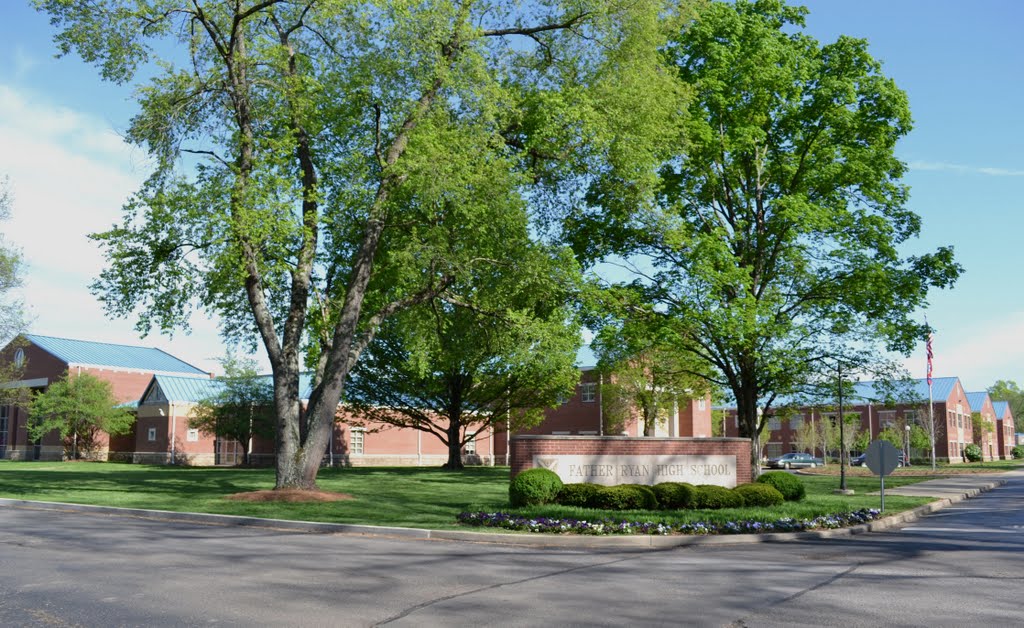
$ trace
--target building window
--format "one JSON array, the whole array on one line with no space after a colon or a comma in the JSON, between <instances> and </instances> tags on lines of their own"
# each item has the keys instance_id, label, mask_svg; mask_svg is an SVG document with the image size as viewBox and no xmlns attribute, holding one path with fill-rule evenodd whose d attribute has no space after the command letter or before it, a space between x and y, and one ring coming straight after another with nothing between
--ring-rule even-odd
<instances>
[{"instance_id":1,"label":"building window","mask_svg":"<svg viewBox=\"0 0 1024 628\"><path fill-rule=\"evenodd\" d=\"M147 436L147 440L150 442L155 442L156 440L157 430L154 426L148 429Z\"/></svg>"},{"instance_id":2,"label":"building window","mask_svg":"<svg viewBox=\"0 0 1024 628\"><path fill-rule=\"evenodd\" d=\"M770 417L767 424L768 429L773 431L781 429L781 420L777 417Z\"/></svg>"},{"instance_id":3,"label":"building window","mask_svg":"<svg viewBox=\"0 0 1024 628\"><path fill-rule=\"evenodd\" d=\"M904 417L907 423L911 424L917 422L918 418L918 414L917 410L905 410L904 413Z\"/></svg>"},{"instance_id":4,"label":"building window","mask_svg":"<svg viewBox=\"0 0 1024 628\"><path fill-rule=\"evenodd\" d=\"M194 428L187 430L187 442L197 442L199 439L199 430Z\"/></svg>"},{"instance_id":5,"label":"building window","mask_svg":"<svg viewBox=\"0 0 1024 628\"><path fill-rule=\"evenodd\" d=\"M476 443L475 436L474 436L467 439L463 447L465 454L471 455L476 454Z\"/></svg>"},{"instance_id":6,"label":"building window","mask_svg":"<svg viewBox=\"0 0 1024 628\"><path fill-rule=\"evenodd\" d=\"M16 368L20 368L24 365L25 361L25 355L23 349L20 348L16 350L14 357L14 364Z\"/></svg>"},{"instance_id":7,"label":"building window","mask_svg":"<svg viewBox=\"0 0 1024 628\"><path fill-rule=\"evenodd\" d=\"M892 427L895 425L895 411L879 411L878 414L879 420L879 424L881 429Z\"/></svg>"},{"instance_id":8,"label":"building window","mask_svg":"<svg viewBox=\"0 0 1024 628\"><path fill-rule=\"evenodd\" d=\"M584 402L596 402L597 393L597 383L591 382L581 384L581 400Z\"/></svg>"},{"instance_id":9,"label":"building window","mask_svg":"<svg viewBox=\"0 0 1024 628\"><path fill-rule=\"evenodd\" d=\"M764 455L769 458L778 457L782 455L782 443L768 443L765 447Z\"/></svg>"},{"instance_id":10,"label":"building window","mask_svg":"<svg viewBox=\"0 0 1024 628\"><path fill-rule=\"evenodd\" d=\"M698 410L702 411L706 410L706 399L703 397L698 400Z\"/></svg>"},{"instance_id":11,"label":"building window","mask_svg":"<svg viewBox=\"0 0 1024 628\"><path fill-rule=\"evenodd\" d=\"M804 418L804 414L795 414L790 417L789 421L789 425L791 430L796 430L801 428L803 424Z\"/></svg>"},{"instance_id":12,"label":"building window","mask_svg":"<svg viewBox=\"0 0 1024 628\"><path fill-rule=\"evenodd\" d=\"M350 452L353 454L364 454L364 438L365 430L361 428L352 428L350 435Z\"/></svg>"}]
</instances>

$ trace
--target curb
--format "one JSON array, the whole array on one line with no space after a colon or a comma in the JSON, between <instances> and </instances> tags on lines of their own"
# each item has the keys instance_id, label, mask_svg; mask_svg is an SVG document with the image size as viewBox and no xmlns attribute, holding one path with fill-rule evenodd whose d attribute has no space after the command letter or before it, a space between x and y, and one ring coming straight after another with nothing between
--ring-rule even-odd
<instances>
[{"instance_id":1,"label":"curb","mask_svg":"<svg viewBox=\"0 0 1024 628\"><path fill-rule=\"evenodd\" d=\"M879 520L846 528L800 532L701 536L674 535L664 536L649 535L637 536L558 535L552 534L477 532L298 521L226 515L126 508L0 498L0 506L23 509L114 516L225 527L243 527L316 534L344 534L411 539L482 543L537 547L606 549L664 549L685 546L710 546L767 543L844 538L866 533L887 531L915 521L923 516L1005 484L1005 480L997 480Z\"/></svg>"}]
</instances>

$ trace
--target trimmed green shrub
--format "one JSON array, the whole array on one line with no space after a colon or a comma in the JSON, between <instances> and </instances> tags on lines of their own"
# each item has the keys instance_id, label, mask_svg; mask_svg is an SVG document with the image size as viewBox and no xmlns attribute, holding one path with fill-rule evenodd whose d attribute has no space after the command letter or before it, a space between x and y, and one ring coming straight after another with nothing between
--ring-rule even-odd
<instances>
[{"instance_id":1,"label":"trimmed green shrub","mask_svg":"<svg viewBox=\"0 0 1024 628\"><path fill-rule=\"evenodd\" d=\"M663 482L652 487L661 508L675 510L691 508L693 503L695 488L692 484L680 482Z\"/></svg>"},{"instance_id":2,"label":"trimmed green shrub","mask_svg":"<svg viewBox=\"0 0 1024 628\"><path fill-rule=\"evenodd\" d=\"M694 508L699 509L709 509L738 508L744 506L744 501L742 496L731 489L715 485L699 485L695 487L694 502Z\"/></svg>"},{"instance_id":3,"label":"trimmed green shrub","mask_svg":"<svg viewBox=\"0 0 1024 628\"><path fill-rule=\"evenodd\" d=\"M1024 458L1024 446L1018 445L1011 449L1011 454L1014 459L1019 459Z\"/></svg>"},{"instance_id":4,"label":"trimmed green shrub","mask_svg":"<svg viewBox=\"0 0 1024 628\"><path fill-rule=\"evenodd\" d=\"M613 486L598 486L594 496L593 504L595 508L609 510L657 510L658 502L654 492L650 487L641 485L624 484Z\"/></svg>"},{"instance_id":5,"label":"trimmed green shrub","mask_svg":"<svg viewBox=\"0 0 1024 628\"><path fill-rule=\"evenodd\" d=\"M786 501L799 501L804 498L806 492L806 488L800 479L794 475L783 471L772 471L761 474L757 479L756 482L770 485L777 489L783 496Z\"/></svg>"},{"instance_id":6,"label":"trimmed green shrub","mask_svg":"<svg viewBox=\"0 0 1024 628\"><path fill-rule=\"evenodd\" d=\"M784 496L774 487L769 484L763 483L750 483L737 486L733 491L742 496L746 506L753 507L768 507L780 505L785 501Z\"/></svg>"},{"instance_id":7,"label":"trimmed green shrub","mask_svg":"<svg viewBox=\"0 0 1024 628\"><path fill-rule=\"evenodd\" d=\"M509 486L509 496L510 504L514 507L545 504L554 502L563 486L562 482L556 473L548 469L540 468L533 468L521 472L512 479Z\"/></svg>"},{"instance_id":8,"label":"trimmed green shrub","mask_svg":"<svg viewBox=\"0 0 1024 628\"><path fill-rule=\"evenodd\" d=\"M964 446L964 457L970 462L978 462L982 460L982 448L976 444L972 443Z\"/></svg>"},{"instance_id":9,"label":"trimmed green shrub","mask_svg":"<svg viewBox=\"0 0 1024 628\"><path fill-rule=\"evenodd\" d=\"M595 496L600 486L592 483L573 483L564 485L559 492L556 500L558 504L566 506L583 507L593 507Z\"/></svg>"}]
</instances>

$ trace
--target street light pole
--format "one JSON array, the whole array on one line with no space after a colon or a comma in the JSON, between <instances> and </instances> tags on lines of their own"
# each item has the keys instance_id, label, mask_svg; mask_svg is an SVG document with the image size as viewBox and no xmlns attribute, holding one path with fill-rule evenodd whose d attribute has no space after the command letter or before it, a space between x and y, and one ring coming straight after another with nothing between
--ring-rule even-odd
<instances>
[{"instance_id":1,"label":"street light pole","mask_svg":"<svg viewBox=\"0 0 1024 628\"><path fill-rule=\"evenodd\" d=\"M839 421L840 439L840 491L847 491L846 476L846 452L844 423L843 386L841 366L841 362L837 362L838 390Z\"/></svg>"},{"instance_id":2,"label":"street light pole","mask_svg":"<svg viewBox=\"0 0 1024 628\"><path fill-rule=\"evenodd\" d=\"M911 427L909 422L905 425L906 443L906 452L904 464L909 466L910 460L910 443Z\"/></svg>"}]
</instances>

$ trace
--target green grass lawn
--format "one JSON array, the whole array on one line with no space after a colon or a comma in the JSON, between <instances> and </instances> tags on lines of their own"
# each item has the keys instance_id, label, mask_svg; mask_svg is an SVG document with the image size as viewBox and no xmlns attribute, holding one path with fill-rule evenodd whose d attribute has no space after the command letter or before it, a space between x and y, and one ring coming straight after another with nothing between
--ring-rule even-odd
<instances>
[{"instance_id":1,"label":"green grass lawn","mask_svg":"<svg viewBox=\"0 0 1024 628\"><path fill-rule=\"evenodd\" d=\"M835 476L801 476L809 492L805 500L771 509L744 508L707 511L606 512L554 506L514 509L508 508L508 467L473 467L454 474L437 468L377 467L322 469L317 480L322 489L350 494L354 499L335 502L299 503L256 503L229 501L224 497L237 493L272 488L275 470L196 467L174 467L105 463L53 463L0 461L0 497L134 508L211 513L312 521L442 529L458 528L455 518L462 511L502 511L531 516L678 522L756 520L773 520L783 517L806 518L879 506L879 497L865 494L879 489L877 477L848 477L848 486L857 492L854 496L834 496L831 491L839 486ZM886 512L898 512L929 502L927 498L886 496ZM891 476L886 482L887 489L928 478Z\"/></svg>"}]
</instances>

